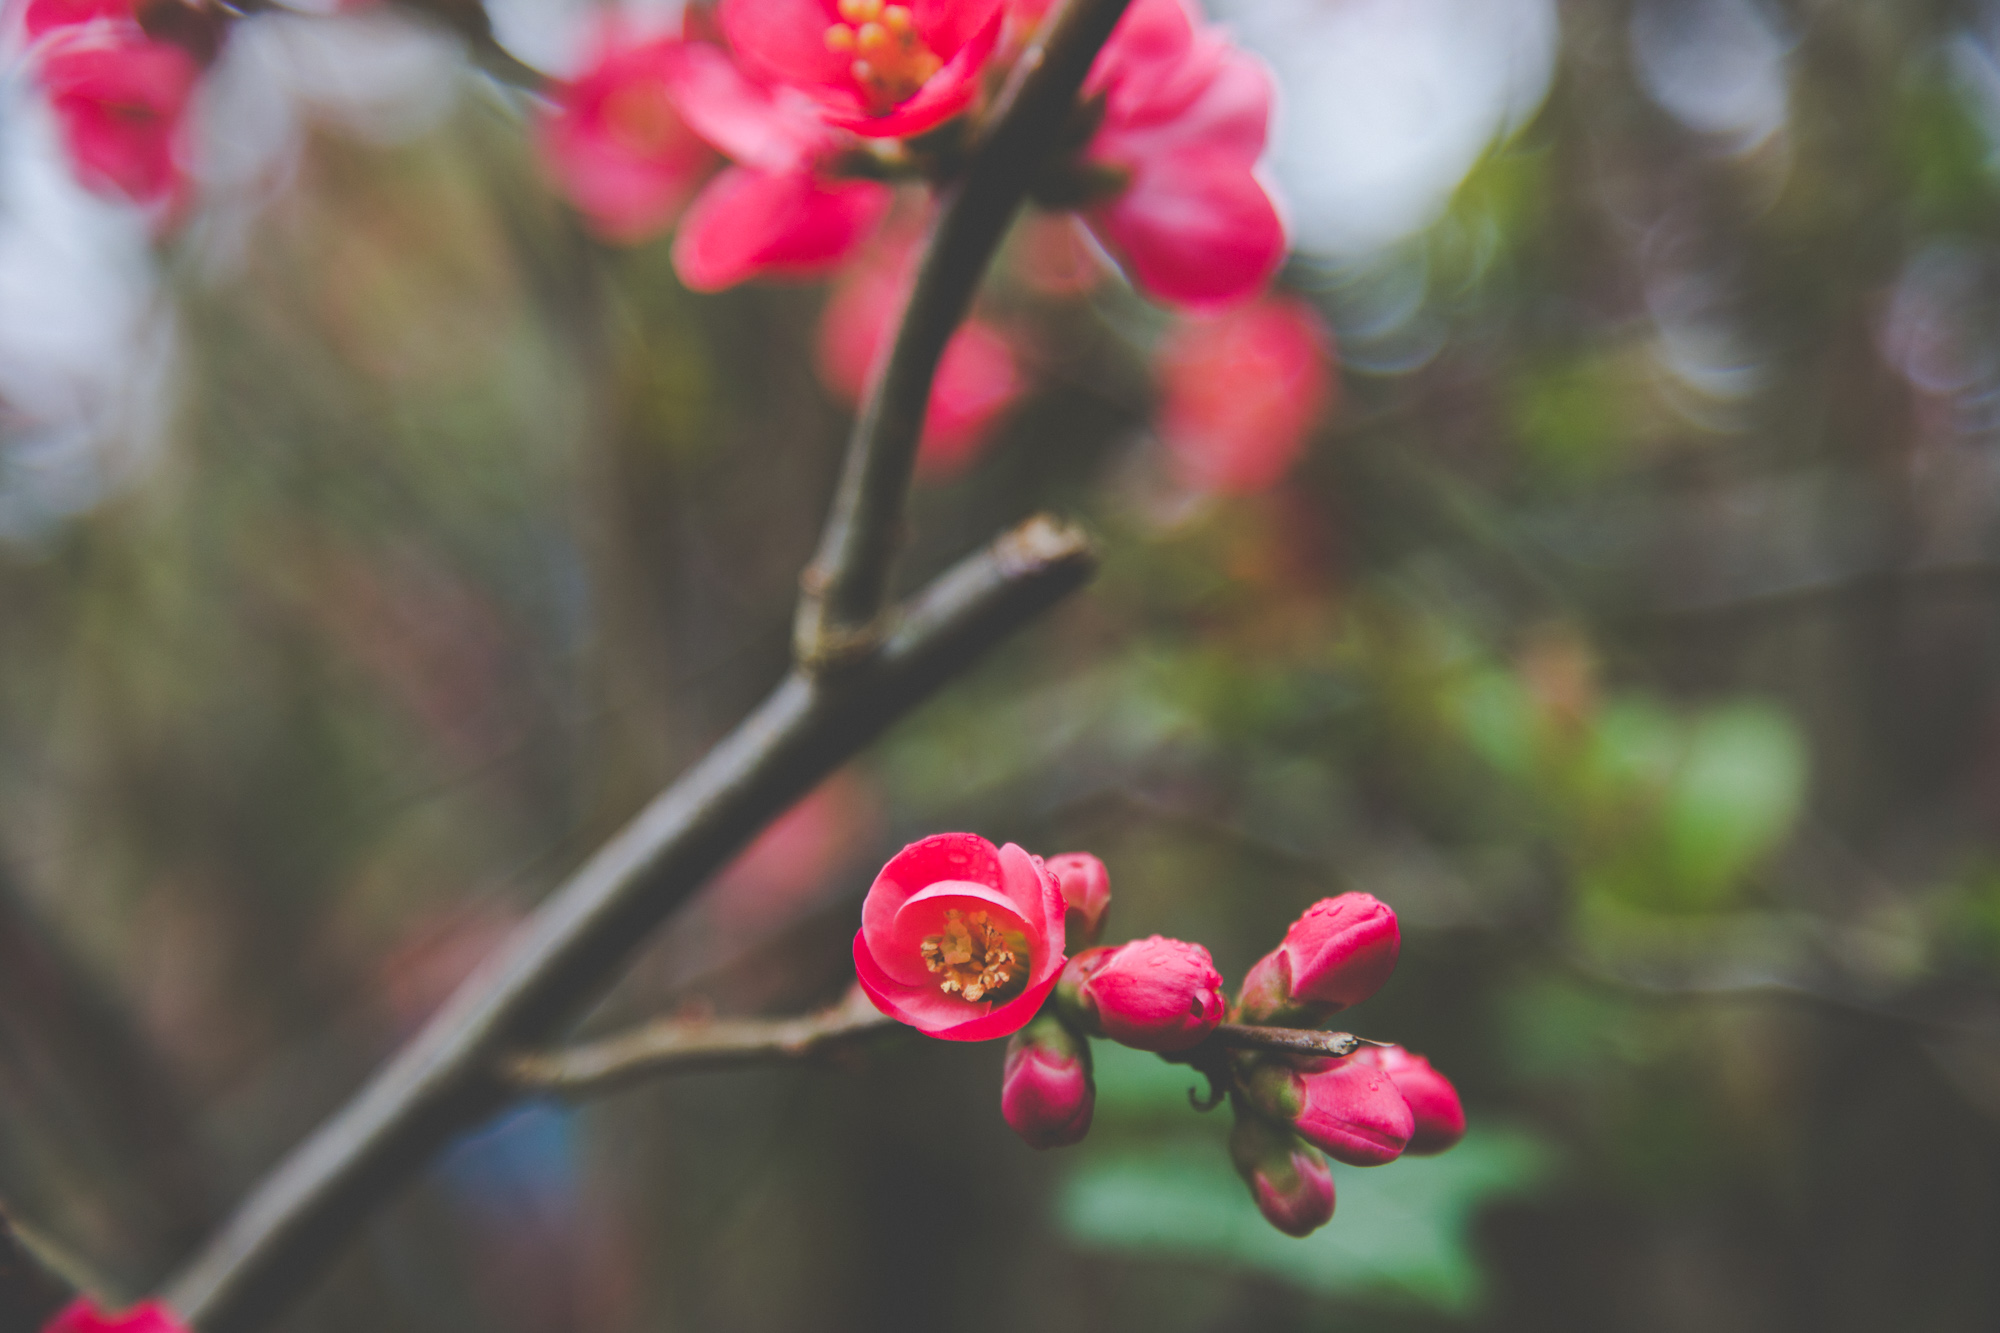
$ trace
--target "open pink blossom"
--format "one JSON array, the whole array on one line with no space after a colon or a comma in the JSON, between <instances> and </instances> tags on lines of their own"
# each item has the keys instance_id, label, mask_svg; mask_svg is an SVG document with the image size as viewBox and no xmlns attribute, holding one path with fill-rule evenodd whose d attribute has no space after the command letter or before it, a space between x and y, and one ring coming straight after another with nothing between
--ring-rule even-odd
<instances>
[{"instance_id":1,"label":"open pink blossom","mask_svg":"<svg viewBox=\"0 0 2000 1333\"><path fill-rule=\"evenodd\" d=\"M1279 480L1303 451L1309 431L1327 410L1332 395L1327 356L1330 341L1312 308L1295 299L1273 297L1214 316L1183 321L1163 340L1155 361L1163 392L1157 427L1176 479L1185 489L1205 493L1243 493L1264 490Z\"/></svg>"},{"instance_id":2,"label":"open pink blossom","mask_svg":"<svg viewBox=\"0 0 2000 1333\"><path fill-rule=\"evenodd\" d=\"M600 28L590 60L580 75L558 86L552 108L538 118L537 145L546 170L598 235L617 242L641 241L665 230L676 218L716 159L709 145L687 125L672 102L667 77L682 44L676 36L638 38L627 24L612 22Z\"/></svg>"},{"instance_id":3,"label":"open pink blossom","mask_svg":"<svg viewBox=\"0 0 2000 1333\"><path fill-rule=\"evenodd\" d=\"M982 453L1003 413L1024 388L1012 344L998 328L976 317L965 320L949 340L933 381L918 458L920 472L933 480L961 472ZM825 385L850 405L859 403L888 348L914 277L915 235L885 237L875 253L846 272L821 315L818 366Z\"/></svg>"},{"instance_id":4,"label":"open pink blossom","mask_svg":"<svg viewBox=\"0 0 2000 1333\"><path fill-rule=\"evenodd\" d=\"M1103 119L1084 151L1084 161L1101 179L1083 216L1140 289L1168 304L1196 310L1218 309L1257 294L1275 272L1287 250L1283 222L1256 168L1265 146L1272 105L1272 81L1263 64L1200 20L1184 0L1135 0L1092 68L1085 93L1103 98Z\"/></svg>"},{"instance_id":5,"label":"open pink blossom","mask_svg":"<svg viewBox=\"0 0 2000 1333\"><path fill-rule=\"evenodd\" d=\"M60 126L64 145L83 184L96 192L118 195L143 206L170 205L183 189L183 120L201 71L195 59L182 47L148 38L135 24L110 27L77 40L61 42L43 56L37 73Z\"/></svg>"},{"instance_id":6,"label":"open pink blossom","mask_svg":"<svg viewBox=\"0 0 2000 1333\"><path fill-rule=\"evenodd\" d=\"M1467 1123L1456 1088L1421 1056L1393 1046L1381 1048L1364 1048L1351 1058L1387 1072L1410 1107L1415 1127L1406 1151L1413 1155L1432 1155L1449 1149L1463 1138Z\"/></svg>"},{"instance_id":7,"label":"open pink blossom","mask_svg":"<svg viewBox=\"0 0 2000 1333\"><path fill-rule=\"evenodd\" d=\"M1381 1165L1402 1155L1414 1132L1414 1115L1392 1078L1377 1065L1348 1057L1339 1059L1273 1060L1260 1063L1243 1083L1252 1105L1268 1117L1291 1125L1305 1141L1350 1166Z\"/></svg>"},{"instance_id":8,"label":"open pink blossom","mask_svg":"<svg viewBox=\"0 0 2000 1333\"><path fill-rule=\"evenodd\" d=\"M1349 893L1316 902L1292 925L1280 946L1254 965L1244 981L1238 1004L1239 1016L1251 1023L1316 1023L1330 1014L1366 999L1382 986L1394 968L1400 948L1400 934L1394 911L1367 893Z\"/></svg>"},{"instance_id":9,"label":"open pink blossom","mask_svg":"<svg viewBox=\"0 0 2000 1333\"><path fill-rule=\"evenodd\" d=\"M701 41L677 44L663 72L674 104L688 127L735 163L712 180L688 209L676 237L673 262L684 283L695 290L714 291L754 277L807 277L822 273L842 260L875 229L890 203L891 190L878 181L840 179L832 169L841 144L804 96L790 88L757 81L742 72L720 48Z\"/></svg>"},{"instance_id":10,"label":"open pink blossom","mask_svg":"<svg viewBox=\"0 0 2000 1333\"><path fill-rule=\"evenodd\" d=\"M186 1329L162 1303L149 1301L116 1315L103 1314L89 1299L78 1299L61 1311L43 1327L42 1333L187 1333Z\"/></svg>"},{"instance_id":11,"label":"open pink blossom","mask_svg":"<svg viewBox=\"0 0 2000 1333\"><path fill-rule=\"evenodd\" d=\"M1324 1157L1292 1131L1240 1106L1228 1145L1232 1162L1248 1186L1262 1216L1282 1233L1300 1238L1331 1221L1335 1208L1334 1183Z\"/></svg>"},{"instance_id":12,"label":"open pink blossom","mask_svg":"<svg viewBox=\"0 0 2000 1333\"><path fill-rule=\"evenodd\" d=\"M1047 858L1046 867L1057 879L1067 906L1066 929L1077 943L1092 944L1101 931L1110 900L1108 870L1099 858L1087 852L1070 852Z\"/></svg>"},{"instance_id":13,"label":"open pink blossom","mask_svg":"<svg viewBox=\"0 0 2000 1333\"><path fill-rule=\"evenodd\" d=\"M980 74L995 49L1003 16L1002 0L909 0L909 4L871 0L722 0L719 18L729 41L748 66L763 77L799 88L813 99L830 125L872 137L903 137L918 134L965 109L978 90Z\"/></svg>"},{"instance_id":14,"label":"open pink blossom","mask_svg":"<svg viewBox=\"0 0 2000 1333\"><path fill-rule=\"evenodd\" d=\"M1077 979L1077 1004L1085 1019L1106 1037L1137 1049L1164 1052L1182 1051L1199 1043L1221 1020L1227 1007L1221 991L1222 979L1205 947L1156 935L1112 948L1089 950L1070 965Z\"/></svg>"},{"instance_id":15,"label":"open pink blossom","mask_svg":"<svg viewBox=\"0 0 2000 1333\"><path fill-rule=\"evenodd\" d=\"M1043 1149L1071 1145L1084 1139L1092 1119L1095 1098L1089 1043L1068 1030L1052 1012L1045 1012L1009 1039L1003 1072L1002 1111L1005 1122L1032 1148Z\"/></svg>"},{"instance_id":16,"label":"open pink blossom","mask_svg":"<svg viewBox=\"0 0 2000 1333\"><path fill-rule=\"evenodd\" d=\"M951 1040L983 1040L1016 1032L1033 1018L1061 974L1064 962L1063 901L1058 884L1037 859L1013 843L998 848L974 833L935 834L903 848L879 873L863 903L862 926L854 938L853 953L859 983L881 1011L930 1035Z\"/></svg>"}]
</instances>

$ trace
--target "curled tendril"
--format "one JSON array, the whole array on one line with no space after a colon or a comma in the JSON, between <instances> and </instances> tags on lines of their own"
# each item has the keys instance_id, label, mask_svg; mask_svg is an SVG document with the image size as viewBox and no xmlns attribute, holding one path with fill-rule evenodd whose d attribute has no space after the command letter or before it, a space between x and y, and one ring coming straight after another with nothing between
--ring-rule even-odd
<instances>
[{"instance_id":1,"label":"curled tendril","mask_svg":"<svg viewBox=\"0 0 2000 1333\"><path fill-rule=\"evenodd\" d=\"M1207 1113L1217 1108L1227 1098L1227 1091L1224 1080L1219 1078L1213 1070L1198 1067L1197 1071L1207 1079L1209 1086L1208 1094L1205 1098L1199 1095L1197 1089L1191 1087L1188 1091L1189 1104L1198 1112Z\"/></svg>"}]
</instances>

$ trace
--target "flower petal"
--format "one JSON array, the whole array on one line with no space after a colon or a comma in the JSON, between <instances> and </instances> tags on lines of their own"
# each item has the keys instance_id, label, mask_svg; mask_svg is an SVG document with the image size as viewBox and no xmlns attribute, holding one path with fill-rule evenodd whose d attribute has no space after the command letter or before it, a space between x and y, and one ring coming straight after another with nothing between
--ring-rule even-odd
<instances>
[{"instance_id":1,"label":"flower petal","mask_svg":"<svg viewBox=\"0 0 2000 1333\"><path fill-rule=\"evenodd\" d=\"M732 47L753 71L784 82L802 85L843 85L850 80L851 57L831 51L825 43L826 28L840 21L836 9L824 0L722 0L719 13L722 29Z\"/></svg>"},{"instance_id":2,"label":"flower petal","mask_svg":"<svg viewBox=\"0 0 2000 1333\"><path fill-rule=\"evenodd\" d=\"M759 83L748 77L722 49L706 42L679 43L661 69L666 85L683 119L699 136L740 164L770 172L796 170L829 138L808 101L788 89Z\"/></svg>"},{"instance_id":3,"label":"flower petal","mask_svg":"<svg viewBox=\"0 0 2000 1333\"><path fill-rule=\"evenodd\" d=\"M914 26L926 45L941 59L951 62L965 47L986 39L990 50L989 31L996 34L1005 9L1001 0L912 0L909 6Z\"/></svg>"},{"instance_id":4,"label":"flower petal","mask_svg":"<svg viewBox=\"0 0 2000 1333\"><path fill-rule=\"evenodd\" d=\"M998 892L1002 881L998 850L986 839L973 833L946 833L932 835L905 846L880 870L863 903L863 932L875 939L887 940L893 931L896 915L907 901L932 885L943 881L970 882Z\"/></svg>"},{"instance_id":5,"label":"flower petal","mask_svg":"<svg viewBox=\"0 0 2000 1333\"><path fill-rule=\"evenodd\" d=\"M1001 31L1002 9L995 7L986 23L913 95L884 114L877 114L858 96L837 85L812 90L821 101L828 124L868 137L909 137L926 131L966 108L979 90L979 75L993 51Z\"/></svg>"},{"instance_id":6,"label":"flower petal","mask_svg":"<svg viewBox=\"0 0 2000 1333\"><path fill-rule=\"evenodd\" d=\"M693 290L716 291L755 276L800 277L823 271L843 258L877 223L889 204L889 188L871 181L824 183L806 170L772 173L732 167L713 180L689 209L675 241L674 263L684 282Z\"/></svg>"}]
</instances>

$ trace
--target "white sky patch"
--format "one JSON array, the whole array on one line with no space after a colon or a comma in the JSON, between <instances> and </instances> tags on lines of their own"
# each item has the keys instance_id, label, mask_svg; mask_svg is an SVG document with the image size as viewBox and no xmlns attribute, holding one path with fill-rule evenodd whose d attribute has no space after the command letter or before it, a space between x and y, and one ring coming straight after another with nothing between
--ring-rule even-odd
<instances>
[{"instance_id":1,"label":"white sky patch","mask_svg":"<svg viewBox=\"0 0 2000 1333\"><path fill-rule=\"evenodd\" d=\"M1731 152L1749 152L1784 128L1788 117L1788 59L1794 43L1755 0L1642 0L1631 15L1630 40L1641 83L1655 102L1691 130L1725 139Z\"/></svg>"},{"instance_id":2,"label":"white sky patch","mask_svg":"<svg viewBox=\"0 0 2000 1333\"><path fill-rule=\"evenodd\" d=\"M144 218L137 210L93 196L76 183L60 148L52 119L19 80L0 87L0 540L30 539L62 519L94 505L158 454L169 414L175 333L172 315L158 288Z\"/></svg>"},{"instance_id":3,"label":"white sky patch","mask_svg":"<svg viewBox=\"0 0 2000 1333\"><path fill-rule=\"evenodd\" d=\"M1227 0L1222 12L1245 46L1265 57L1278 77L1282 101L1270 161L1291 212L1296 249L1342 260L1364 258L1430 226L1443 215L1458 184L1493 142L1524 125L1545 98L1554 67L1560 33L1553 0Z\"/></svg>"}]
</instances>

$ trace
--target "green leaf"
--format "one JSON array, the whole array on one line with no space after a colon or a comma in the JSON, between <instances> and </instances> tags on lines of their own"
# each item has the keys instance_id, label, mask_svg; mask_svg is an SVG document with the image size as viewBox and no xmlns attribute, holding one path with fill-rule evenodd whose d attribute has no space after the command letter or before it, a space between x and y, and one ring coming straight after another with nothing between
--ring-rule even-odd
<instances>
[{"instance_id":1,"label":"green leaf","mask_svg":"<svg viewBox=\"0 0 2000 1333\"><path fill-rule=\"evenodd\" d=\"M1807 772L1805 748L1792 723L1782 712L1764 705L1738 704L1712 710L1694 723L1666 805L1667 833L1673 872L1683 899L1709 903L1727 894L1736 881L1788 834L1803 802Z\"/></svg>"},{"instance_id":2,"label":"green leaf","mask_svg":"<svg viewBox=\"0 0 2000 1333\"><path fill-rule=\"evenodd\" d=\"M1226 1268L1255 1270L1317 1293L1415 1303L1457 1315L1475 1313L1483 1296L1482 1276L1466 1242L1471 1215L1484 1201L1534 1188L1548 1173L1552 1156L1540 1141L1520 1131L1482 1125L1451 1151L1436 1158L1410 1158L1366 1171L1335 1166L1337 1209L1333 1223L1303 1240L1287 1237L1266 1224L1226 1160L1220 1140L1178 1140L1145 1149L1090 1147L1059 1197L1059 1219L1066 1233L1080 1244L1158 1258L1191 1258Z\"/></svg>"}]
</instances>

